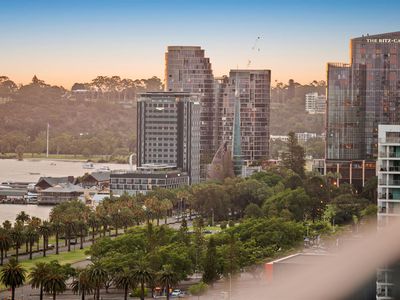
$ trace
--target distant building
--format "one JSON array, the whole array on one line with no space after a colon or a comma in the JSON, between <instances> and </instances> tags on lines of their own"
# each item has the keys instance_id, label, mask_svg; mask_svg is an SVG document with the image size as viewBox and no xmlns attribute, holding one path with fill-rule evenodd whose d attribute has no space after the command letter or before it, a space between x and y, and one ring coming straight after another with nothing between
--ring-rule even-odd
<instances>
[{"instance_id":1,"label":"distant building","mask_svg":"<svg viewBox=\"0 0 400 300\"><path fill-rule=\"evenodd\" d=\"M301 142L306 142L310 139L317 138L317 133L301 132L303 133L295 133L296 136L298 141Z\"/></svg>"},{"instance_id":2,"label":"distant building","mask_svg":"<svg viewBox=\"0 0 400 300\"><path fill-rule=\"evenodd\" d=\"M75 178L73 176L70 176L66 177L40 177L38 181L35 186L35 190L38 191L48 189L48 188L53 187L60 184L64 184L71 183L71 184L75 182Z\"/></svg>"},{"instance_id":3,"label":"distant building","mask_svg":"<svg viewBox=\"0 0 400 300\"><path fill-rule=\"evenodd\" d=\"M324 95L320 95L316 92L312 93L307 93L305 96L305 110L310 114L324 114L326 110L326 96Z\"/></svg>"},{"instance_id":4,"label":"distant building","mask_svg":"<svg viewBox=\"0 0 400 300\"><path fill-rule=\"evenodd\" d=\"M167 92L155 92L141 94L138 100L137 135L137 167L141 167L148 164L164 164L173 166L182 172L186 172L189 177L189 183L192 184L200 182L200 107L199 96L189 93Z\"/></svg>"},{"instance_id":5,"label":"distant building","mask_svg":"<svg viewBox=\"0 0 400 300\"><path fill-rule=\"evenodd\" d=\"M81 187L68 182L69 183L60 183L46 189L39 191L38 200L38 204L49 204L53 205L58 204L76 199L77 199L84 194L84 189Z\"/></svg>"},{"instance_id":6,"label":"distant building","mask_svg":"<svg viewBox=\"0 0 400 300\"><path fill-rule=\"evenodd\" d=\"M146 164L137 168L137 171L112 171L111 176L111 184L110 186L112 195L121 195L125 193L132 195L141 194L146 194L150 191L156 188L172 189L184 186L189 185L189 178L188 173L177 170L175 166L163 164Z\"/></svg>"},{"instance_id":7,"label":"distant building","mask_svg":"<svg viewBox=\"0 0 400 300\"><path fill-rule=\"evenodd\" d=\"M86 188L97 187L101 189L107 188L109 187L110 179L110 172L91 172L93 173L88 173L84 174L81 178L80 177L77 183L81 185L82 187Z\"/></svg>"},{"instance_id":8,"label":"distant building","mask_svg":"<svg viewBox=\"0 0 400 300\"><path fill-rule=\"evenodd\" d=\"M216 83L217 92L218 122L218 142L221 146L224 142L229 142L231 148L235 130L235 106L239 105L237 119L240 123L240 139L241 157L244 163L258 161L268 158L269 154L270 102L270 90L271 70L249 70L231 70L229 76L219 79Z\"/></svg>"},{"instance_id":9,"label":"distant building","mask_svg":"<svg viewBox=\"0 0 400 300\"><path fill-rule=\"evenodd\" d=\"M369 35L351 39L350 64L336 63L329 63L327 71L328 76L327 97L326 132L326 170L333 169L339 164L341 169L356 161L361 162L363 166L373 166L378 155L378 124L393 125L400 124L400 90L399 86L400 74L400 32ZM376 173L367 171L362 181L363 184Z\"/></svg>"},{"instance_id":10,"label":"distant building","mask_svg":"<svg viewBox=\"0 0 400 300\"><path fill-rule=\"evenodd\" d=\"M287 135L270 135L270 141L278 141L278 140L283 142L287 142L289 138Z\"/></svg>"},{"instance_id":11,"label":"distant building","mask_svg":"<svg viewBox=\"0 0 400 300\"><path fill-rule=\"evenodd\" d=\"M242 170L241 177L246 178L252 176L254 174L262 171L262 166L243 166Z\"/></svg>"},{"instance_id":12,"label":"distant building","mask_svg":"<svg viewBox=\"0 0 400 300\"><path fill-rule=\"evenodd\" d=\"M200 95L201 110L200 117L200 151L202 166L210 162L217 148L217 120L216 116L217 111L214 94L214 78L211 65L209 58L205 57L205 51L198 46L169 46L165 55L165 90L168 92L177 92L194 93Z\"/></svg>"}]
</instances>

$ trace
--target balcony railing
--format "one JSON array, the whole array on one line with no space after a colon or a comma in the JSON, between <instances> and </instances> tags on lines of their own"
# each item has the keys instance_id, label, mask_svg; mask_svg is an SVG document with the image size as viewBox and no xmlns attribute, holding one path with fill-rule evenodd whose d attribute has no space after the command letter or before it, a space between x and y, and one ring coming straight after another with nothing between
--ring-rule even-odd
<instances>
[{"instance_id":1,"label":"balcony railing","mask_svg":"<svg viewBox=\"0 0 400 300\"><path fill-rule=\"evenodd\" d=\"M380 193L382 194L378 194L378 198L381 199L396 200L400 200L400 195L398 196L399 195L393 196L393 194L391 193L388 194L384 193Z\"/></svg>"},{"instance_id":2,"label":"balcony railing","mask_svg":"<svg viewBox=\"0 0 400 300\"><path fill-rule=\"evenodd\" d=\"M400 153L398 152L391 152L387 153L383 152L380 152L379 155L380 158L400 158Z\"/></svg>"},{"instance_id":3,"label":"balcony railing","mask_svg":"<svg viewBox=\"0 0 400 300\"><path fill-rule=\"evenodd\" d=\"M382 185L387 185L400 186L400 180L385 180L381 179L380 181L379 179L379 184Z\"/></svg>"},{"instance_id":4,"label":"balcony railing","mask_svg":"<svg viewBox=\"0 0 400 300\"><path fill-rule=\"evenodd\" d=\"M400 172L400 166L389 166L389 168L385 167L381 167L379 170L383 172Z\"/></svg>"},{"instance_id":5,"label":"balcony railing","mask_svg":"<svg viewBox=\"0 0 400 300\"><path fill-rule=\"evenodd\" d=\"M385 137L387 138L383 138L379 139L379 143L383 144L394 143L400 143L400 137Z\"/></svg>"}]
</instances>

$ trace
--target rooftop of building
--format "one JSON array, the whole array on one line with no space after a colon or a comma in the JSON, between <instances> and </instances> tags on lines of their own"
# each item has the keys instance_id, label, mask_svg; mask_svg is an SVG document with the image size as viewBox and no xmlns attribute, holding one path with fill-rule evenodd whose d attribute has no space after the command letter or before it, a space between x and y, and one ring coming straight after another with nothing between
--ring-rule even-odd
<instances>
[{"instance_id":1,"label":"rooftop of building","mask_svg":"<svg viewBox=\"0 0 400 300\"><path fill-rule=\"evenodd\" d=\"M176 46L172 45L174 46L168 46L167 49L168 51L173 50L202 50L201 46Z\"/></svg>"},{"instance_id":2,"label":"rooftop of building","mask_svg":"<svg viewBox=\"0 0 400 300\"><path fill-rule=\"evenodd\" d=\"M161 91L159 92L151 92L139 93L138 96L138 101L146 100L148 98L175 98L173 99L180 98L196 98L200 95L196 93L180 92Z\"/></svg>"},{"instance_id":3,"label":"rooftop of building","mask_svg":"<svg viewBox=\"0 0 400 300\"><path fill-rule=\"evenodd\" d=\"M153 163L155 164L145 164L139 167L135 170L115 170L111 172L111 177L122 177L124 176L133 177L144 176L142 175L157 177L167 177L171 176L174 177L187 176L187 172L183 172L174 165L163 164L159 164Z\"/></svg>"},{"instance_id":4,"label":"rooftop of building","mask_svg":"<svg viewBox=\"0 0 400 300\"><path fill-rule=\"evenodd\" d=\"M393 32L376 34L371 35L367 33L367 34L360 36L362 37L357 37L350 40L357 41L368 39L391 39L396 38L394 39L400 38L400 31L395 31L397 32Z\"/></svg>"},{"instance_id":5,"label":"rooftop of building","mask_svg":"<svg viewBox=\"0 0 400 300\"><path fill-rule=\"evenodd\" d=\"M81 187L68 182L69 183L60 183L56 185L41 191L41 193L74 193L72 192L83 193L84 191L85 190Z\"/></svg>"},{"instance_id":6,"label":"rooftop of building","mask_svg":"<svg viewBox=\"0 0 400 300\"><path fill-rule=\"evenodd\" d=\"M74 177L72 176L68 176L66 177L40 177L36 185L40 184L41 182L45 182L51 186L54 186L61 183L71 183L74 181Z\"/></svg>"},{"instance_id":7,"label":"rooftop of building","mask_svg":"<svg viewBox=\"0 0 400 300\"><path fill-rule=\"evenodd\" d=\"M236 73L234 72L239 73L269 73L272 71L268 69L232 69L231 68L230 73Z\"/></svg>"},{"instance_id":8,"label":"rooftop of building","mask_svg":"<svg viewBox=\"0 0 400 300\"><path fill-rule=\"evenodd\" d=\"M108 171L106 172L93 172L88 175L92 176L96 181L100 182L103 181L106 181L110 179L110 173L112 173Z\"/></svg>"}]
</instances>

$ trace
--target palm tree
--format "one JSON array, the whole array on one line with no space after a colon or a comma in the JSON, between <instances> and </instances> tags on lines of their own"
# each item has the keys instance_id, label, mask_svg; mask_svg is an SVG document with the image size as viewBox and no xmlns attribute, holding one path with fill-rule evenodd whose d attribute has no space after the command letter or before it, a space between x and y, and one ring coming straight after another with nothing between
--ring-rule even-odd
<instances>
[{"instance_id":1,"label":"palm tree","mask_svg":"<svg viewBox=\"0 0 400 300\"><path fill-rule=\"evenodd\" d=\"M29 243L29 257L30 261L32 259L33 247L34 242L37 240L38 234L36 230L33 226L29 225L28 225L25 232L26 241Z\"/></svg>"},{"instance_id":2,"label":"palm tree","mask_svg":"<svg viewBox=\"0 0 400 300\"><path fill-rule=\"evenodd\" d=\"M52 262L49 266L49 271L47 275L44 279L43 285L43 289L46 293L51 294L52 294L54 300L56 299L56 295L65 291L67 287L66 285L66 281L68 278L62 266L61 266L56 262Z\"/></svg>"},{"instance_id":3,"label":"palm tree","mask_svg":"<svg viewBox=\"0 0 400 300\"><path fill-rule=\"evenodd\" d=\"M12 224L9 220L5 220L2 225L3 225L3 227L8 233L9 235L10 233L12 228ZM8 249L5 249L5 258L7 258L7 253ZM12 245L12 241L11 239L11 243ZM11 245L10 246L11 248Z\"/></svg>"},{"instance_id":4,"label":"palm tree","mask_svg":"<svg viewBox=\"0 0 400 300\"><path fill-rule=\"evenodd\" d=\"M34 227L37 232L42 223L41 219L33 216L30 221L29 224L29 225ZM37 251L39 251L40 246L39 244L40 236L38 233L36 242L37 244Z\"/></svg>"},{"instance_id":5,"label":"palm tree","mask_svg":"<svg viewBox=\"0 0 400 300\"><path fill-rule=\"evenodd\" d=\"M140 299L144 300L145 295L145 291L144 288L146 283L148 283L152 282L154 276L153 275L151 270L142 263L141 263L133 270L132 274L133 278L136 282L140 283L141 288L141 292Z\"/></svg>"},{"instance_id":6,"label":"palm tree","mask_svg":"<svg viewBox=\"0 0 400 300\"><path fill-rule=\"evenodd\" d=\"M22 222L24 224L28 221L30 220L30 216L29 215L24 212L26 211L22 211L17 215L15 220L18 221Z\"/></svg>"},{"instance_id":7,"label":"palm tree","mask_svg":"<svg viewBox=\"0 0 400 300\"><path fill-rule=\"evenodd\" d=\"M71 284L72 291L76 294L82 295L81 296L81 300L85 300L85 295L89 295L93 293L94 287L94 285L90 278L90 273L89 275L88 269L83 269L78 272L78 274L77 278L75 278Z\"/></svg>"},{"instance_id":8,"label":"palm tree","mask_svg":"<svg viewBox=\"0 0 400 300\"><path fill-rule=\"evenodd\" d=\"M10 233L14 245L15 251L16 260L18 263L19 250L21 246L21 245L24 241L23 224L20 222L16 222L16 223Z\"/></svg>"},{"instance_id":9,"label":"palm tree","mask_svg":"<svg viewBox=\"0 0 400 300\"><path fill-rule=\"evenodd\" d=\"M65 221L63 225L64 225L64 228L65 238L67 242L67 251L70 252L71 250L71 245L70 240L74 231L75 227L75 222L73 221Z\"/></svg>"},{"instance_id":10,"label":"palm tree","mask_svg":"<svg viewBox=\"0 0 400 300\"><path fill-rule=\"evenodd\" d=\"M100 290L102 286L104 286L108 278L108 273L100 264L96 263L95 263L88 269L90 281L93 283L95 290L95 299L99 300L100 298Z\"/></svg>"},{"instance_id":11,"label":"palm tree","mask_svg":"<svg viewBox=\"0 0 400 300\"><path fill-rule=\"evenodd\" d=\"M3 265L4 253L8 253L7 252L10 247L12 242L9 231L8 230L4 228L0 228L0 263L1 267Z\"/></svg>"},{"instance_id":12,"label":"palm tree","mask_svg":"<svg viewBox=\"0 0 400 300\"><path fill-rule=\"evenodd\" d=\"M57 255L59 254L59 239L60 233L61 233L63 228L61 223L57 221L55 221L51 223L51 228L55 235L56 256Z\"/></svg>"},{"instance_id":13,"label":"palm tree","mask_svg":"<svg viewBox=\"0 0 400 300\"><path fill-rule=\"evenodd\" d=\"M40 234L43 238L43 257L47 256L46 255L46 251L48 246L48 239L51 233L51 227L49 222L48 221L44 221L42 225L39 228L39 232Z\"/></svg>"},{"instance_id":14,"label":"palm tree","mask_svg":"<svg viewBox=\"0 0 400 300\"><path fill-rule=\"evenodd\" d=\"M92 244L93 244L95 240L95 236L97 229L99 225L99 222L95 214L93 213L92 212L89 216L88 221L88 226L90 226L92 230Z\"/></svg>"},{"instance_id":15,"label":"palm tree","mask_svg":"<svg viewBox=\"0 0 400 300\"><path fill-rule=\"evenodd\" d=\"M178 283L178 279L177 275L172 269L171 265L165 265L162 270L158 275L158 280L161 286L165 287L167 300L169 300L170 296L169 292L170 288Z\"/></svg>"},{"instance_id":16,"label":"palm tree","mask_svg":"<svg viewBox=\"0 0 400 300\"><path fill-rule=\"evenodd\" d=\"M86 223L82 220L78 221L77 220L75 227L76 225L76 230L79 234L80 240L80 249L83 249L83 246L84 238L87 227Z\"/></svg>"},{"instance_id":17,"label":"palm tree","mask_svg":"<svg viewBox=\"0 0 400 300\"><path fill-rule=\"evenodd\" d=\"M21 286L25 282L26 274L26 270L20 265L18 263L15 259L10 259L10 261L4 266L0 272L0 282L5 286L11 288L12 295L11 299L14 300L15 298L15 288Z\"/></svg>"},{"instance_id":18,"label":"palm tree","mask_svg":"<svg viewBox=\"0 0 400 300\"><path fill-rule=\"evenodd\" d=\"M44 284L46 280L46 277L49 273L49 265L43 262L39 262L35 264L35 265L31 270L30 275L29 273L30 283L32 288L39 288L40 290L40 300L43 300L43 290Z\"/></svg>"},{"instance_id":19,"label":"palm tree","mask_svg":"<svg viewBox=\"0 0 400 300\"><path fill-rule=\"evenodd\" d=\"M129 288L133 289L136 285L136 281L131 271L127 269L125 269L117 273L116 277L114 278L114 282L117 287L120 288L124 289L124 300L128 300L128 292Z\"/></svg>"}]
</instances>

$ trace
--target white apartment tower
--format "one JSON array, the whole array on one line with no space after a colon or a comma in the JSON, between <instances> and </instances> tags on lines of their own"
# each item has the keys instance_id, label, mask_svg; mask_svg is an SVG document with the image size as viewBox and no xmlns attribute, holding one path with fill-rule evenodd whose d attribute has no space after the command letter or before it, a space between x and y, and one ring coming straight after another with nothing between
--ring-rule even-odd
<instances>
[{"instance_id":1,"label":"white apartment tower","mask_svg":"<svg viewBox=\"0 0 400 300\"><path fill-rule=\"evenodd\" d=\"M378 231L400 217L400 125L378 125L378 158L377 162L378 190ZM381 267L377 273L377 300L384 300L395 299L394 293L395 273L396 272L393 268Z\"/></svg>"}]
</instances>

